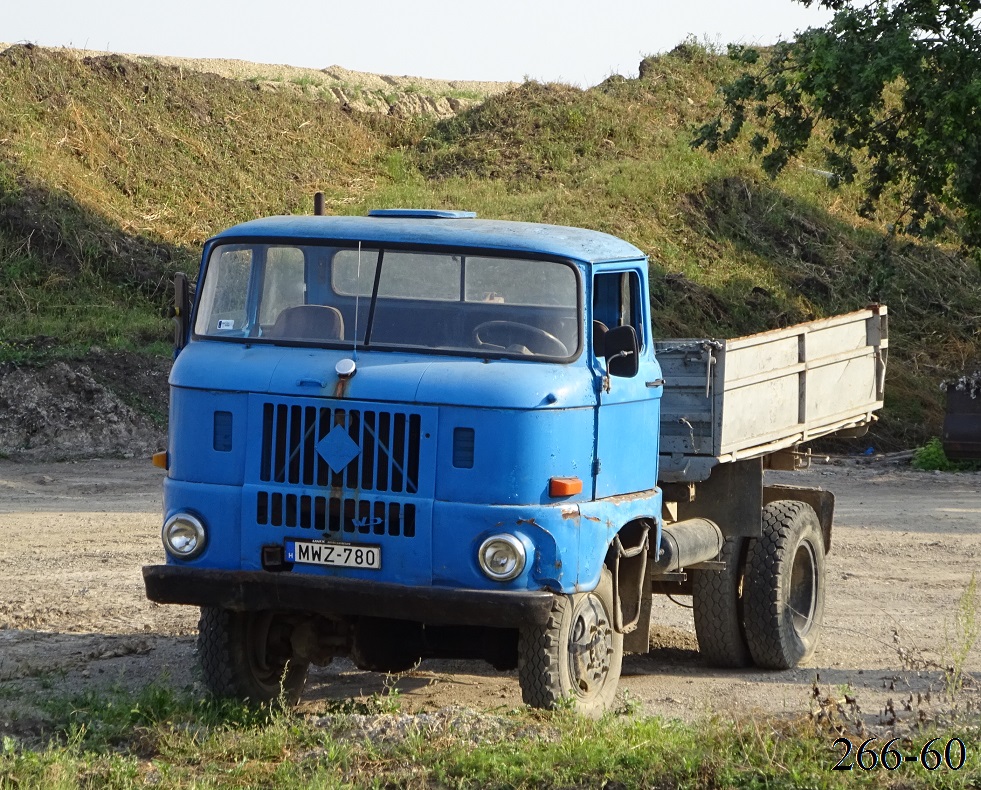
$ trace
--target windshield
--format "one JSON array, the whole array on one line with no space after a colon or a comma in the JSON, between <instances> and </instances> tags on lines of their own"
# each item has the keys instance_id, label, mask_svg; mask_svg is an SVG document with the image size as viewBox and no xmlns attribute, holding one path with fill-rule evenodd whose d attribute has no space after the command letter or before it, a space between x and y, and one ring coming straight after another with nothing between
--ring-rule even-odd
<instances>
[{"instance_id":1,"label":"windshield","mask_svg":"<svg viewBox=\"0 0 981 790\"><path fill-rule=\"evenodd\" d=\"M202 284L194 330L196 336L253 343L310 344L332 347L370 347L465 354L570 359L578 354L581 341L578 279L575 266L561 262L439 252L275 244L223 244L212 249Z\"/></svg>"}]
</instances>

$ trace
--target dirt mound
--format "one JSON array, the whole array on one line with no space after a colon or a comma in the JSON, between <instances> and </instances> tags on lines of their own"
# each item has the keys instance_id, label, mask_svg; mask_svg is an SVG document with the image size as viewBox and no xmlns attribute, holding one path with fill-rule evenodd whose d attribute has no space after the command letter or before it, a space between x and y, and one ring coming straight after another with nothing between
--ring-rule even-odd
<instances>
[{"instance_id":1,"label":"dirt mound","mask_svg":"<svg viewBox=\"0 0 981 790\"><path fill-rule=\"evenodd\" d=\"M0 455L23 460L62 460L107 457L132 457L137 454L149 454L166 447L167 359L152 360L132 354L94 350L82 361L55 361L40 367L19 367L9 363L0 367Z\"/></svg>"},{"instance_id":2,"label":"dirt mound","mask_svg":"<svg viewBox=\"0 0 981 790\"><path fill-rule=\"evenodd\" d=\"M460 80L446 80L407 76L381 75L354 71L335 65L322 69L303 68L281 64L263 64L234 59L186 58L115 53L118 57L140 62L148 62L252 83L265 90L284 90L330 101L359 112L390 114L402 117L425 115L441 118L450 117L495 95L514 87L516 83ZM57 50L78 59L104 57L114 53L65 47ZM12 45L0 42L0 52Z\"/></svg>"}]
</instances>

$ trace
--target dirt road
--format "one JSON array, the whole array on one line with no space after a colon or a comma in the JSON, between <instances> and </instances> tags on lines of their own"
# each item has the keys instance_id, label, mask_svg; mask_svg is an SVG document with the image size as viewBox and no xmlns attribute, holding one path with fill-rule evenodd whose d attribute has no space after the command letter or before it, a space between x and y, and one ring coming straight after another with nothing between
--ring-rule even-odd
<instances>
[{"instance_id":1,"label":"dirt road","mask_svg":"<svg viewBox=\"0 0 981 790\"><path fill-rule=\"evenodd\" d=\"M838 502L833 550L828 562L828 589L824 636L808 666L785 672L723 671L704 668L697 653L691 611L663 598L655 602L656 631L650 654L626 657L621 687L638 710L691 720L708 713L743 714L756 710L779 714L814 710L814 680L823 696L855 698L868 725L890 722L892 707L900 720L943 712L944 671L959 643L955 616L973 571L981 568L981 474L925 473L893 466L845 464L820 465L789 477L796 484L821 486L836 492ZM159 538L161 473L144 461L101 461L58 464L0 463L0 654L0 731L30 732L41 724L30 704L33 694L73 692L92 686L122 685L137 688L154 681L199 690L193 655L197 611L151 604L144 599L140 566L162 560ZM429 661L397 681L404 711L458 704L489 711L521 704L516 674L498 672L480 663ZM336 660L330 667L314 669L303 704L313 710L325 699L382 693L393 682ZM970 677L957 700L960 707L981 702L977 684ZM981 645L975 645L962 667L981 677Z\"/></svg>"}]
</instances>

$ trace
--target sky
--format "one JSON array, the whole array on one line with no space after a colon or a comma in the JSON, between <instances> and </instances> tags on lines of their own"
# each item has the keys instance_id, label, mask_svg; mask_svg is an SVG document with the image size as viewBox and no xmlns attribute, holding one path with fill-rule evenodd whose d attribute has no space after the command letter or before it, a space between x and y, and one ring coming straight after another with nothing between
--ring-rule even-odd
<instances>
[{"instance_id":1,"label":"sky","mask_svg":"<svg viewBox=\"0 0 981 790\"><path fill-rule=\"evenodd\" d=\"M493 81L557 81L588 87L615 73L632 78L642 57L670 50L689 36L718 47L729 43L768 44L806 28L825 24L830 13L792 0L603 0L498 0L494 2L414 3L389 0L264 0L154 0L1 0L0 42L74 47L136 54L226 58L317 68L338 65L357 71L447 79Z\"/></svg>"}]
</instances>

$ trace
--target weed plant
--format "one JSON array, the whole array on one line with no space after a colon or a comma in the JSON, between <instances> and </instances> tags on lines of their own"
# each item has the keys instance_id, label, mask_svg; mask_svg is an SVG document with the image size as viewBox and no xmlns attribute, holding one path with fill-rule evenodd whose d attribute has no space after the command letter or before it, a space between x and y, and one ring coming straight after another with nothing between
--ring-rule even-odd
<instances>
[{"instance_id":1,"label":"weed plant","mask_svg":"<svg viewBox=\"0 0 981 790\"><path fill-rule=\"evenodd\" d=\"M937 437L933 437L923 446L916 449L910 464L915 468L926 471L956 472L961 471L981 471L981 461L953 461L947 458L941 440Z\"/></svg>"},{"instance_id":2,"label":"weed plant","mask_svg":"<svg viewBox=\"0 0 981 790\"><path fill-rule=\"evenodd\" d=\"M965 667L969 657L974 650L981 635L981 617L979 613L980 601L976 573L972 572L970 580L964 591L958 600L955 610L952 624L945 624L945 634L947 666L945 670L945 689L949 700L956 704L968 680L973 683L977 682L966 673Z\"/></svg>"}]
</instances>

